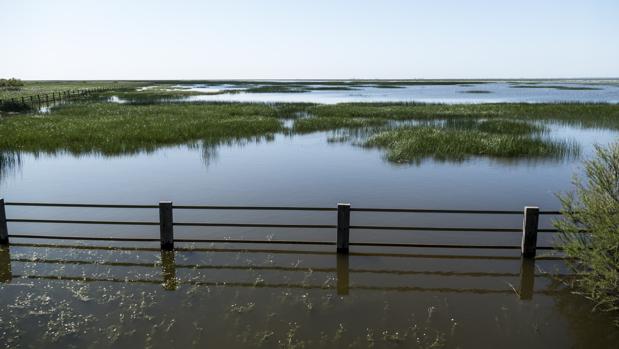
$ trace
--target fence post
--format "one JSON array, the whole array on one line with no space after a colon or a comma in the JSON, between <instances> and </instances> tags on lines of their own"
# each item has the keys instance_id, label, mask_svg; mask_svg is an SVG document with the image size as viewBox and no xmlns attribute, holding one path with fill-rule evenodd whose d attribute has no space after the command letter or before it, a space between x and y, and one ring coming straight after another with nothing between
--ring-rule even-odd
<instances>
[{"instance_id":1,"label":"fence post","mask_svg":"<svg viewBox=\"0 0 619 349\"><path fill-rule=\"evenodd\" d=\"M0 245L9 245L8 228L6 218L5 203L3 198L0 198Z\"/></svg>"},{"instance_id":2,"label":"fence post","mask_svg":"<svg viewBox=\"0 0 619 349\"><path fill-rule=\"evenodd\" d=\"M171 201L160 201L159 204L160 228L160 232L161 250L174 250L173 227L173 210Z\"/></svg>"},{"instance_id":3,"label":"fence post","mask_svg":"<svg viewBox=\"0 0 619 349\"><path fill-rule=\"evenodd\" d=\"M337 295L349 295L349 254L344 254L340 253L336 255L337 285Z\"/></svg>"},{"instance_id":4,"label":"fence post","mask_svg":"<svg viewBox=\"0 0 619 349\"><path fill-rule=\"evenodd\" d=\"M520 281L519 290L519 300L532 300L534 292L535 276L535 259L529 258L521 257Z\"/></svg>"},{"instance_id":5,"label":"fence post","mask_svg":"<svg viewBox=\"0 0 619 349\"><path fill-rule=\"evenodd\" d=\"M338 203L337 210L337 253L348 253L349 247L350 216L350 203Z\"/></svg>"},{"instance_id":6,"label":"fence post","mask_svg":"<svg viewBox=\"0 0 619 349\"><path fill-rule=\"evenodd\" d=\"M534 258L536 254L537 235L538 231L539 213L539 207L526 206L524 209L523 234L522 238L521 251L523 257L528 258Z\"/></svg>"}]
</instances>

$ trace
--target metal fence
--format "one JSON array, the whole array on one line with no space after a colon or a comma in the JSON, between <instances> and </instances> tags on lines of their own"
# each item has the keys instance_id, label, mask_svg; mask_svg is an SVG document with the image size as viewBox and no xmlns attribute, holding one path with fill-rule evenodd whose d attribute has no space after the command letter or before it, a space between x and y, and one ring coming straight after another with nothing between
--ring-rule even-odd
<instances>
[{"instance_id":1,"label":"metal fence","mask_svg":"<svg viewBox=\"0 0 619 349\"><path fill-rule=\"evenodd\" d=\"M507 249L519 250L525 258L534 258L537 250L551 250L556 248L545 246L538 246L537 241L538 232L559 232L555 229L539 229L539 215L561 215L560 211L540 211L538 207L524 207L523 211L495 210L457 210L389 208L356 208L342 202L335 207L304 207L258 206L173 205L172 201L162 201L157 205L78 204L62 203L6 202L0 198L0 244L9 244L10 238L33 239L52 239L97 241L160 242L161 251L174 250L174 242L260 244L301 245L314 245L335 246L339 254L348 254L350 246L400 247L435 248ZM524 218L522 227L504 228L474 227L383 226L379 225L357 225L351 224L350 212L399 213L422 213L484 215L520 215ZM520 246L506 245L399 243L377 242L350 242L350 230L444 231L453 232L507 232L520 233L522 237ZM178 222L174 220L174 212L181 210L210 210L269 211L317 211L337 213L337 221L333 224L288 224L193 222ZM277 228L334 229L334 239L330 241L229 239L174 239L174 227L221 227L254 228ZM6 216L5 206L110 209L158 209L159 221L128 221L12 218ZM114 237L73 236L9 234L8 223L82 224L93 225L160 226L160 238Z\"/></svg>"}]
</instances>

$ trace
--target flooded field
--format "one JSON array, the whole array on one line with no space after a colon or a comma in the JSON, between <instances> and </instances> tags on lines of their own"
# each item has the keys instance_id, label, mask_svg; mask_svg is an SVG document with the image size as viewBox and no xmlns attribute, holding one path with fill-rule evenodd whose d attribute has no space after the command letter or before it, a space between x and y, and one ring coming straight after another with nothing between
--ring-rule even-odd
<instances>
[{"instance_id":1,"label":"flooded field","mask_svg":"<svg viewBox=\"0 0 619 349\"><path fill-rule=\"evenodd\" d=\"M577 81L569 83L543 82L476 82L453 84L430 84L400 85L396 82L390 85L368 84L321 85L319 81L308 85L302 84L299 92L293 88L284 92L252 92L251 87L265 85L233 85L229 84L215 85L206 85L202 84L177 86L186 90L206 93L210 95L199 95L188 97L187 101L266 102L298 102L327 104L361 102L414 102L437 103L478 103L529 102L533 103L554 102L596 102L619 103L619 85L614 81L598 82ZM238 91L238 93L228 93L231 91Z\"/></svg>"},{"instance_id":2,"label":"flooded field","mask_svg":"<svg viewBox=\"0 0 619 349\"><path fill-rule=\"evenodd\" d=\"M121 243L11 238L11 246L0 250L0 342L8 347L191 347L206 346L309 348L371 347L377 348L526 347L613 348L619 340L619 331L608 315L591 311L591 304L568 291L562 281L570 273L557 252L543 251L534 263L521 260L519 250L500 250L352 247L349 257L337 256L334 246L179 243L175 252L161 252L157 242ZM560 209L557 193L571 190L572 175L581 172L581 161L593 155L595 144L611 144L619 134L616 129L547 121L532 121L546 128L540 137L572 145L577 151L552 156L507 158L471 155L457 160L429 156L415 161L399 163L389 160L385 149L363 146L363 141L374 132L372 127L295 132L298 115L280 119L281 131L218 143L194 142L104 155L96 152L3 152L0 161L0 196L9 202L105 203L154 205L165 199L180 205L335 206L339 202L350 202L352 207L519 210L530 204L547 211ZM491 82L482 84L412 85L391 88L350 86L350 90L311 90L331 85L316 85L303 92L223 92L252 86L206 84L176 85L171 89L208 93L177 98L187 101L311 102L318 103L411 101L456 103L584 101L619 103L619 87L609 84L581 82L568 84ZM352 212L353 225L504 228L521 228L523 218L518 215L408 214ZM378 231L367 229L351 231L351 242L385 242L520 245L520 232ZM176 222L308 224L336 224L335 212L303 212L200 210L179 210L174 212ZM335 229L274 229L266 228L176 227L175 238L335 241ZM158 221L157 209L103 209L6 206L8 218L96 220ZM10 234L159 238L159 227L9 223ZM386 127L407 127L421 121L393 120ZM540 232L540 246L552 246L554 235ZM552 216L542 216L541 228L550 228ZM124 102L121 94L108 103Z\"/></svg>"}]
</instances>

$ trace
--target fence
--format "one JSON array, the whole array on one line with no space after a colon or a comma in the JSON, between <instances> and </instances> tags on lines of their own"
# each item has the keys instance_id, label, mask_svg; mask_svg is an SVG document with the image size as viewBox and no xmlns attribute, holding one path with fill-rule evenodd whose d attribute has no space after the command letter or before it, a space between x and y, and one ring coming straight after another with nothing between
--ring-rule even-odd
<instances>
[{"instance_id":1,"label":"fence","mask_svg":"<svg viewBox=\"0 0 619 349\"><path fill-rule=\"evenodd\" d=\"M10 103L14 105L20 105L33 107L36 106L40 107L54 103L82 97L96 93L115 89L117 87L97 87L99 88L81 89L76 89L40 94L25 96L0 99L0 105L6 103Z\"/></svg>"},{"instance_id":2,"label":"fence","mask_svg":"<svg viewBox=\"0 0 619 349\"><path fill-rule=\"evenodd\" d=\"M539 215L561 215L559 211L540 211L538 207L525 207L523 211L489 210L454 210L420 209L356 208L342 202L335 207L292 207L270 206L197 206L175 205L170 201L162 201L157 205L118 205L96 204L4 202L0 197L0 244L9 244L9 238L117 241L137 242L141 241L160 242L161 251L169 251L174 249L175 242L261 244L314 245L335 246L338 254L348 254L350 246L405 247L438 248L505 249L519 249L524 258L535 258L537 250L551 250L555 248L546 246L537 246L538 232L557 232L557 229L539 229ZM477 228L394 226L351 225L350 212L403 213L430 213L480 215L523 215L523 226L519 228ZM513 232L522 234L521 246L497 245L425 244L411 243L350 242L350 230L380 230L427 231L490 232ZM174 210L231 210L254 211L312 211L337 212L337 223L324 225L314 224L269 224L178 222L174 221ZM289 228L334 229L336 233L334 241L272 240L223 239L174 239L174 227L234 227L257 228ZM109 208L124 209L159 209L159 221L109 221L7 218L5 206L94 208L101 209ZM65 236L9 234L7 223L87 224L96 225L125 225L160 226L160 238L139 238L125 237L121 238L82 236L84 237Z\"/></svg>"}]
</instances>

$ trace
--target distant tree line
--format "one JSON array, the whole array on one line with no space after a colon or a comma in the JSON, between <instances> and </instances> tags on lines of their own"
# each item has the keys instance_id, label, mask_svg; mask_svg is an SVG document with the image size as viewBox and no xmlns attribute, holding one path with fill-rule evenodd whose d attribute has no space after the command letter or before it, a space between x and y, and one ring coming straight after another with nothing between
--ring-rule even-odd
<instances>
[{"instance_id":1,"label":"distant tree line","mask_svg":"<svg viewBox=\"0 0 619 349\"><path fill-rule=\"evenodd\" d=\"M11 79L0 79L0 89L7 90L17 90L21 89L24 85L23 81L19 79L13 78L9 78Z\"/></svg>"}]
</instances>

